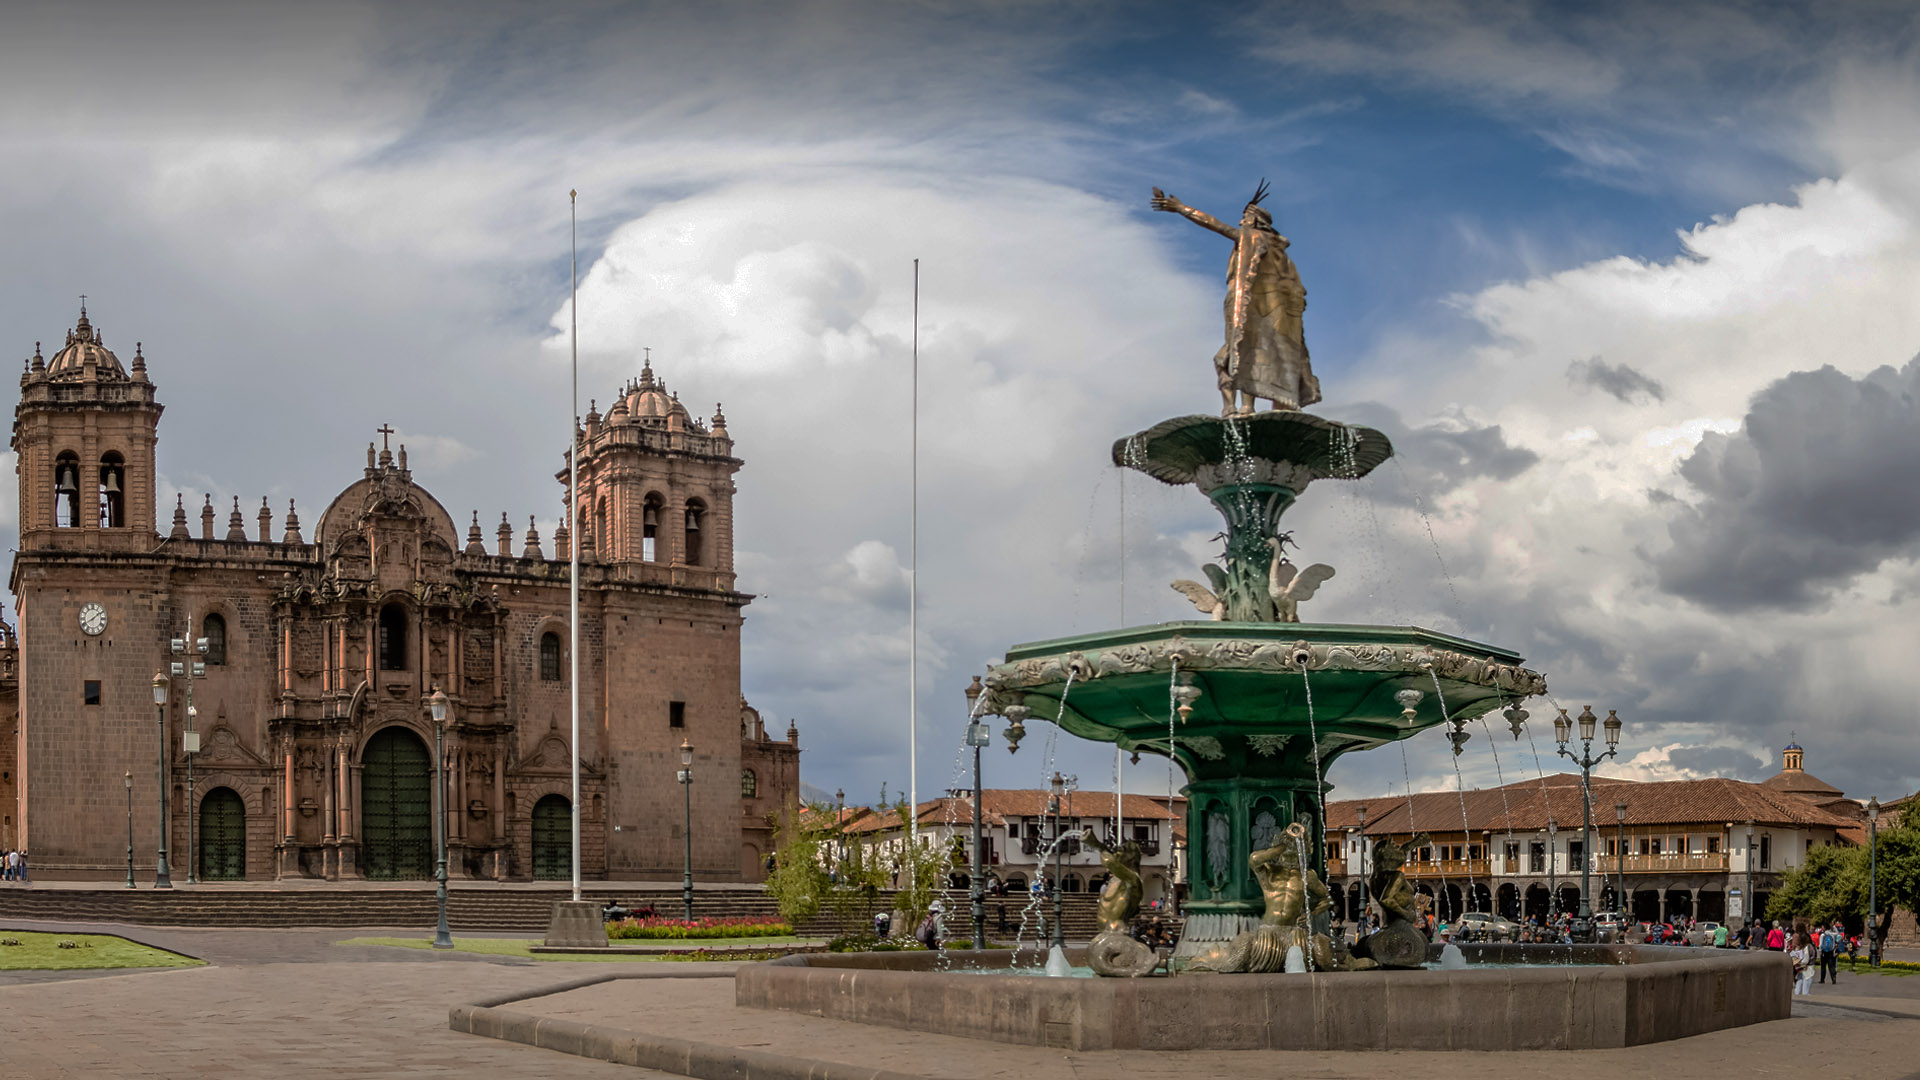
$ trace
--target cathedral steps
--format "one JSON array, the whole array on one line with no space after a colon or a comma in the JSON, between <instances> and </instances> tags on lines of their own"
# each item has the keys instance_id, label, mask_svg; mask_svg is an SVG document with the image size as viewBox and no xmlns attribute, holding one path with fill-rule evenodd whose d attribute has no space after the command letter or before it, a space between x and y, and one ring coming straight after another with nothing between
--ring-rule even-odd
<instances>
[{"instance_id":1,"label":"cathedral steps","mask_svg":"<svg viewBox=\"0 0 1920 1080\"><path fill-rule=\"evenodd\" d=\"M117 887L77 887L64 883L52 888L0 887L0 926L8 919L121 923L137 925L218 928L362 928L431 926L435 920L435 893L430 883L408 886L303 885L291 888L206 885L163 891ZM451 886L448 901L448 925L458 933L536 933L546 930L553 904L570 896L569 890ZM695 890L694 907L696 917L777 918L774 899L754 890ZM596 884L583 886L582 898L637 908L651 904L662 916L678 915L683 908L680 889ZM1096 928L1094 895L1079 894L1063 897L1068 937L1077 940L1090 939ZM800 933L821 936L870 927L864 904L843 919L825 910L802 924ZM1017 928L1025 897L987 897L987 924L990 937L1004 937L997 929L998 906L1005 904L1009 928ZM969 901L964 890L945 893L948 931L964 934ZM1050 918L1051 900L1042 905Z\"/></svg>"}]
</instances>

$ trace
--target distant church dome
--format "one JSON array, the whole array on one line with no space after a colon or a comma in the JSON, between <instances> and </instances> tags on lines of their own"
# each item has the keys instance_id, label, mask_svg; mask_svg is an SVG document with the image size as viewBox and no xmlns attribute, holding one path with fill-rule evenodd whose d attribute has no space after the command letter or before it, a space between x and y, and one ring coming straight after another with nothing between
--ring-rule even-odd
<instances>
[{"instance_id":1,"label":"distant church dome","mask_svg":"<svg viewBox=\"0 0 1920 1080\"><path fill-rule=\"evenodd\" d=\"M101 345L98 331L90 324L83 305L75 328L67 334L66 343L47 365L48 378L59 380L75 380L83 378L88 363L95 365L99 377L105 379L124 379L128 376L116 355Z\"/></svg>"}]
</instances>

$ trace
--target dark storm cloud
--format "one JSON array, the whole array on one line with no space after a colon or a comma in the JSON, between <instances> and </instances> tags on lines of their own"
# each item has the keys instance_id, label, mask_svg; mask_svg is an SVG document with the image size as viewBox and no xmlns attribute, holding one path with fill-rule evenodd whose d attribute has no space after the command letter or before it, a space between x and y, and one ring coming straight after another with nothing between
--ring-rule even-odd
<instances>
[{"instance_id":1,"label":"dark storm cloud","mask_svg":"<svg viewBox=\"0 0 1920 1080\"><path fill-rule=\"evenodd\" d=\"M1668 754L1670 762L1678 769L1710 776L1720 776L1752 781L1762 779L1767 773L1767 762L1747 752L1731 747L1701 746L1674 747Z\"/></svg>"},{"instance_id":2,"label":"dark storm cloud","mask_svg":"<svg viewBox=\"0 0 1920 1080\"><path fill-rule=\"evenodd\" d=\"M1639 404L1645 401L1659 402L1665 400L1665 390L1662 384L1625 364L1609 364L1598 355L1589 359L1573 361L1568 368L1568 380L1577 387L1600 390L1627 404Z\"/></svg>"},{"instance_id":3,"label":"dark storm cloud","mask_svg":"<svg viewBox=\"0 0 1920 1080\"><path fill-rule=\"evenodd\" d=\"M1412 491L1401 494L1391 490L1401 485L1387 485L1376 490L1376 498L1406 505L1416 496L1431 498L1475 479L1505 481L1513 479L1539 461L1538 453L1508 442L1500 425L1476 425L1470 421L1452 420L1416 428L1407 426L1396 411L1380 404L1362 403L1345 410L1348 420L1376 428L1388 436L1394 447L1394 459Z\"/></svg>"},{"instance_id":4,"label":"dark storm cloud","mask_svg":"<svg viewBox=\"0 0 1920 1080\"><path fill-rule=\"evenodd\" d=\"M1857 380L1831 367L1790 374L1757 394L1739 432L1728 435L1709 433L1679 469L1704 499L1678 511L1668 527L1674 546L1653 558L1663 589L1712 608L1731 611L1770 607L1805 610L1823 603L1829 591L1903 553L1920 535L1920 498L1914 497L1915 476L1920 476L1920 358L1897 370L1884 366Z\"/></svg>"}]
</instances>

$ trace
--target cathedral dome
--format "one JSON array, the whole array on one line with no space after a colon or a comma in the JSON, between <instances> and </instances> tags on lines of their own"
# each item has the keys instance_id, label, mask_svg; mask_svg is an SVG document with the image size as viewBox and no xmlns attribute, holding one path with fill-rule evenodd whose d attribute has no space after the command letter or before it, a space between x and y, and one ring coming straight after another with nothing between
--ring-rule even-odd
<instances>
[{"instance_id":1,"label":"cathedral dome","mask_svg":"<svg viewBox=\"0 0 1920 1080\"><path fill-rule=\"evenodd\" d=\"M102 345L98 331L90 324L83 306L75 328L67 334L66 343L47 365L48 378L59 380L77 380L83 378L89 363L97 369L99 378L126 380L126 372L116 356Z\"/></svg>"},{"instance_id":2,"label":"cathedral dome","mask_svg":"<svg viewBox=\"0 0 1920 1080\"><path fill-rule=\"evenodd\" d=\"M634 420L665 419L677 414L683 423L691 426L692 416L676 397L668 393L664 382L655 378L649 363L643 369L640 379L630 385L620 402Z\"/></svg>"}]
</instances>

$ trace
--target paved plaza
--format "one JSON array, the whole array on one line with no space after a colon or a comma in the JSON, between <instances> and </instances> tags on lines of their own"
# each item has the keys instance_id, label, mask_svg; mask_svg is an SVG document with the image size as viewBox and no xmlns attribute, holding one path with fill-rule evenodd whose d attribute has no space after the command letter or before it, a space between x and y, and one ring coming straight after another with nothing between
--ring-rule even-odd
<instances>
[{"instance_id":1,"label":"paved plaza","mask_svg":"<svg viewBox=\"0 0 1920 1080\"><path fill-rule=\"evenodd\" d=\"M522 1077L632 1077L656 1073L448 1030L449 1007L605 976L611 967L332 944L370 931L198 931L13 921L12 928L113 932L209 960L205 968L147 973L0 973L0 1016L5 1018L0 1074L6 1077L406 1077L444 1075ZM1920 1076L1912 1048L1920 1034L1920 977L1857 976L1795 1005L1794 1019L1624 1050L1498 1054L1471 1053L1071 1052L996 1044L733 1007L729 964L618 966L622 979L521 1001L511 1007L535 1014L771 1053L938 1077L985 1078L1058 1074L1157 1077L1370 1077L1414 1071L1427 1076L1530 1080L1543 1072L1575 1080L1678 1070L1691 1075L1898 1078Z\"/></svg>"}]
</instances>

